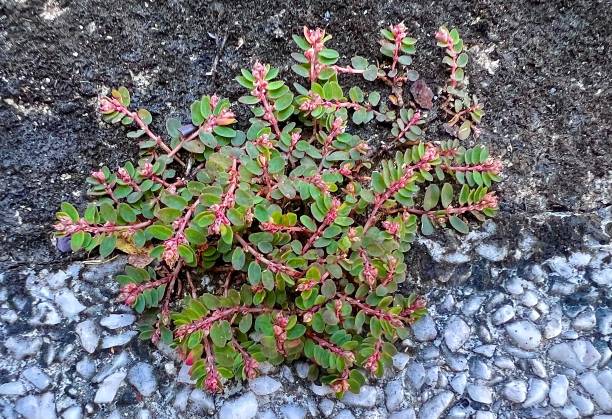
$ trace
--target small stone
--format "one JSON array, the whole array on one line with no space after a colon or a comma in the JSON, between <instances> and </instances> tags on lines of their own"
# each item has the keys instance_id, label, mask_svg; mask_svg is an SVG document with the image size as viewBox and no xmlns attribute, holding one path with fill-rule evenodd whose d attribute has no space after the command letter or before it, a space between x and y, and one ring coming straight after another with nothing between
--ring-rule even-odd
<instances>
[{"instance_id":1,"label":"small stone","mask_svg":"<svg viewBox=\"0 0 612 419\"><path fill-rule=\"evenodd\" d=\"M494 312L491 318L493 325L500 325L505 323L509 321L514 318L515 314L515 308L510 305L504 305Z\"/></svg>"},{"instance_id":2,"label":"small stone","mask_svg":"<svg viewBox=\"0 0 612 419\"><path fill-rule=\"evenodd\" d=\"M213 413L215 409L214 401L210 394L205 392L200 389L195 389L189 394L189 399L192 403L191 408L194 412L202 412Z\"/></svg>"},{"instance_id":3,"label":"small stone","mask_svg":"<svg viewBox=\"0 0 612 419\"><path fill-rule=\"evenodd\" d=\"M138 333L137 331L126 331L128 332L117 334L119 335L113 335L105 336L102 341L101 348L106 349L113 347L122 346L130 342Z\"/></svg>"},{"instance_id":4,"label":"small stone","mask_svg":"<svg viewBox=\"0 0 612 419\"><path fill-rule=\"evenodd\" d=\"M454 376L454 377L450 382L451 387L458 395L462 395L464 393L467 383L468 377L467 373L459 373Z\"/></svg>"},{"instance_id":5,"label":"small stone","mask_svg":"<svg viewBox=\"0 0 612 419\"><path fill-rule=\"evenodd\" d=\"M578 377L578 381L581 385L593 398L599 407L605 412L612 412L612 399L610 395L598 380L596 376L591 372L586 373Z\"/></svg>"},{"instance_id":6,"label":"small stone","mask_svg":"<svg viewBox=\"0 0 612 419\"><path fill-rule=\"evenodd\" d=\"M433 106L432 98L433 100L433 93L431 89L423 79L418 79L410 86L410 91L415 101L421 108L426 109L431 109Z\"/></svg>"},{"instance_id":7,"label":"small stone","mask_svg":"<svg viewBox=\"0 0 612 419\"><path fill-rule=\"evenodd\" d=\"M434 340L437 336L437 329L432 317L430 315L426 315L418 320L412 325L412 329L416 340L420 342L425 342Z\"/></svg>"},{"instance_id":8,"label":"small stone","mask_svg":"<svg viewBox=\"0 0 612 419\"><path fill-rule=\"evenodd\" d=\"M153 372L152 366L144 362L139 362L130 369L128 375L128 380L145 398L150 396L157 390L157 382Z\"/></svg>"},{"instance_id":9,"label":"small stone","mask_svg":"<svg viewBox=\"0 0 612 419\"><path fill-rule=\"evenodd\" d=\"M522 406L526 408L535 406L543 402L546 398L549 388L547 383L541 379L531 378L529 381L529 386L527 396L527 398Z\"/></svg>"},{"instance_id":10,"label":"small stone","mask_svg":"<svg viewBox=\"0 0 612 419\"><path fill-rule=\"evenodd\" d=\"M489 411L477 411L474 417L474 419L495 419L497 418L497 414L494 413Z\"/></svg>"},{"instance_id":11,"label":"small stone","mask_svg":"<svg viewBox=\"0 0 612 419\"><path fill-rule=\"evenodd\" d=\"M386 403L387 409L391 412L395 411L399 409L404 398L404 393L403 386L400 380L395 380L389 382L385 387L385 391Z\"/></svg>"},{"instance_id":12,"label":"small stone","mask_svg":"<svg viewBox=\"0 0 612 419\"><path fill-rule=\"evenodd\" d=\"M419 412L418 419L437 419L441 417L446 410L450 405L454 398L454 394L450 391L444 391L430 398L421 408Z\"/></svg>"},{"instance_id":13,"label":"small stone","mask_svg":"<svg viewBox=\"0 0 612 419\"><path fill-rule=\"evenodd\" d=\"M482 345L477 347L473 349L473 352L483 355L489 358L491 358L494 354L497 346L492 344L488 344L490 345Z\"/></svg>"},{"instance_id":14,"label":"small stone","mask_svg":"<svg viewBox=\"0 0 612 419\"><path fill-rule=\"evenodd\" d=\"M451 370L456 372L460 371L464 371L468 369L468 363L467 359L463 356L452 354L448 354L445 359L447 364Z\"/></svg>"},{"instance_id":15,"label":"small stone","mask_svg":"<svg viewBox=\"0 0 612 419\"><path fill-rule=\"evenodd\" d=\"M575 330L582 331L587 331L591 330L595 327L596 323L596 319L595 312L589 309L577 315L572 322L572 326Z\"/></svg>"},{"instance_id":16,"label":"small stone","mask_svg":"<svg viewBox=\"0 0 612 419\"><path fill-rule=\"evenodd\" d=\"M191 393L191 389L189 387L185 387L180 391L176 394L173 405L178 411L183 412L187 409L187 404Z\"/></svg>"},{"instance_id":17,"label":"small stone","mask_svg":"<svg viewBox=\"0 0 612 419\"><path fill-rule=\"evenodd\" d=\"M601 357L601 355L592 344L591 342L584 340L579 340L571 343L564 342L551 346L548 352L548 357L552 360L568 367L574 369L578 372L582 372L594 365L598 362Z\"/></svg>"},{"instance_id":18,"label":"small stone","mask_svg":"<svg viewBox=\"0 0 612 419\"><path fill-rule=\"evenodd\" d=\"M566 404L567 400L567 393L569 385L569 381L565 375L557 375L552 378L550 387L549 396L550 404L556 407L560 407Z\"/></svg>"},{"instance_id":19,"label":"small stone","mask_svg":"<svg viewBox=\"0 0 612 419\"><path fill-rule=\"evenodd\" d=\"M261 412L257 415L257 419L278 419L277 415L271 409L267 409Z\"/></svg>"},{"instance_id":20,"label":"small stone","mask_svg":"<svg viewBox=\"0 0 612 419\"><path fill-rule=\"evenodd\" d=\"M505 284L506 290L511 294L515 295L519 295L523 293L524 291L523 285L523 281L519 277L513 276L507 280Z\"/></svg>"},{"instance_id":21,"label":"small stone","mask_svg":"<svg viewBox=\"0 0 612 419\"><path fill-rule=\"evenodd\" d=\"M69 275L65 272L61 270L46 278L46 281L49 286L49 288L54 289L59 289L64 287L67 279L69 279Z\"/></svg>"},{"instance_id":22,"label":"small stone","mask_svg":"<svg viewBox=\"0 0 612 419\"><path fill-rule=\"evenodd\" d=\"M418 362L411 362L408 366L405 374L409 385L417 392L421 389L425 381L425 370L422 364Z\"/></svg>"},{"instance_id":23,"label":"small stone","mask_svg":"<svg viewBox=\"0 0 612 419\"><path fill-rule=\"evenodd\" d=\"M322 385L318 385L312 382L310 388L313 393L318 396L325 396L333 393L333 390L329 386L324 384Z\"/></svg>"},{"instance_id":24,"label":"small stone","mask_svg":"<svg viewBox=\"0 0 612 419\"><path fill-rule=\"evenodd\" d=\"M536 292L535 292L531 290L527 290L523 295L521 299L521 304L527 307L534 307L538 302L539 298Z\"/></svg>"},{"instance_id":25,"label":"small stone","mask_svg":"<svg viewBox=\"0 0 612 419\"><path fill-rule=\"evenodd\" d=\"M477 402L485 404L492 404L493 400L492 388L482 385L471 384L467 386L467 392L471 399Z\"/></svg>"},{"instance_id":26,"label":"small stone","mask_svg":"<svg viewBox=\"0 0 612 419\"><path fill-rule=\"evenodd\" d=\"M604 386L608 392L612 393L612 370L608 369L605 370L601 371L600 371L597 376L598 381Z\"/></svg>"},{"instance_id":27,"label":"small stone","mask_svg":"<svg viewBox=\"0 0 612 419\"><path fill-rule=\"evenodd\" d=\"M65 410L62 414L62 419L81 419L83 416L83 410L81 406L79 405L74 405L76 406L72 406Z\"/></svg>"},{"instance_id":28,"label":"small stone","mask_svg":"<svg viewBox=\"0 0 612 419\"><path fill-rule=\"evenodd\" d=\"M77 325L75 329L80 339L81 344L85 351L89 353L93 353L96 349L100 338L95 323L91 320L85 320Z\"/></svg>"},{"instance_id":29,"label":"small stone","mask_svg":"<svg viewBox=\"0 0 612 419\"><path fill-rule=\"evenodd\" d=\"M344 403L350 406L361 407L373 407L376 405L377 393L377 388L367 385L363 385L357 394L350 392L346 392L341 400Z\"/></svg>"},{"instance_id":30,"label":"small stone","mask_svg":"<svg viewBox=\"0 0 612 419\"><path fill-rule=\"evenodd\" d=\"M562 331L562 323L560 319L556 318L551 318L545 325L543 331L544 337L547 339L552 339L560 335Z\"/></svg>"},{"instance_id":31,"label":"small stone","mask_svg":"<svg viewBox=\"0 0 612 419\"><path fill-rule=\"evenodd\" d=\"M467 419L470 415L470 411L465 407L461 404L456 404L458 405L453 406L450 410L446 416L446 419Z\"/></svg>"},{"instance_id":32,"label":"small stone","mask_svg":"<svg viewBox=\"0 0 612 419\"><path fill-rule=\"evenodd\" d=\"M393 357L392 359L393 365L396 370L400 371L404 370L411 357L407 354L402 352L397 352Z\"/></svg>"},{"instance_id":33,"label":"small stone","mask_svg":"<svg viewBox=\"0 0 612 419\"><path fill-rule=\"evenodd\" d=\"M568 405L566 406L565 406L559 411L562 416L567 419L576 419L580 417L580 413L579 413L577 408L573 405Z\"/></svg>"},{"instance_id":34,"label":"small stone","mask_svg":"<svg viewBox=\"0 0 612 419\"><path fill-rule=\"evenodd\" d=\"M416 419L416 415L414 409L412 408L408 408L397 412L395 412L390 415L389 415L388 419Z\"/></svg>"},{"instance_id":35,"label":"small stone","mask_svg":"<svg viewBox=\"0 0 612 419\"><path fill-rule=\"evenodd\" d=\"M444 338L446 345L451 352L455 352L461 348L465 343L469 337L471 329L467 324L462 318L458 316L453 316L449 322L444 332Z\"/></svg>"},{"instance_id":36,"label":"small stone","mask_svg":"<svg viewBox=\"0 0 612 419\"><path fill-rule=\"evenodd\" d=\"M95 395L94 402L98 404L109 403L113 401L118 390L121 385L127 374L126 372L116 372L107 377L100 385Z\"/></svg>"},{"instance_id":37,"label":"small stone","mask_svg":"<svg viewBox=\"0 0 612 419\"><path fill-rule=\"evenodd\" d=\"M545 367L541 360L534 359L530 359L529 362L531 369L535 375L541 378L546 378L547 376L547 372Z\"/></svg>"},{"instance_id":38,"label":"small stone","mask_svg":"<svg viewBox=\"0 0 612 419\"><path fill-rule=\"evenodd\" d=\"M100 320L100 325L108 329L113 330L120 328L126 327L134 323L136 316L132 314L110 314Z\"/></svg>"},{"instance_id":39,"label":"small stone","mask_svg":"<svg viewBox=\"0 0 612 419\"><path fill-rule=\"evenodd\" d=\"M308 377L309 369L310 368L308 364L304 362L299 362L295 364L295 369L297 374L300 378L304 379Z\"/></svg>"},{"instance_id":40,"label":"small stone","mask_svg":"<svg viewBox=\"0 0 612 419\"><path fill-rule=\"evenodd\" d=\"M51 382L50 377L37 366L33 366L23 371L22 376L24 378L37 388L40 390L44 390L50 386Z\"/></svg>"},{"instance_id":41,"label":"small stone","mask_svg":"<svg viewBox=\"0 0 612 419\"><path fill-rule=\"evenodd\" d=\"M114 357L110 365L106 364L103 369L96 374L92 379L92 382L97 383L101 382L113 373L127 364L129 360L128 354L125 352L121 352L118 356Z\"/></svg>"},{"instance_id":42,"label":"small stone","mask_svg":"<svg viewBox=\"0 0 612 419\"><path fill-rule=\"evenodd\" d=\"M485 300L485 296L476 294L470 297L464 304L462 310L463 314L468 317L472 316L478 312L482 304Z\"/></svg>"},{"instance_id":43,"label":"small stone","mask_svg":"<svg viewBox=\"0 0 612 419\"><path fill-rule=\"evenodd\" d=\"M250 419L256 416L258 408L258 403L255 394L251 392L248 392L240 397L224 403L219 412L219 419Z\"/></svg>"},{"instance_id":44,"label":"small stone","mask_svg":"<svg viewBox=\"0 0 612 419\"><path fill-rule=\"evenodd\" d=\"M570 400L577 409L581 416L589 416L593 414L594 410L594 405L590 399L585 397L576 391L574 390L570 390L569 395Z\"/></svg>"},{"instance_id":45,"label":"small stone","mask_svg":"<svg viewBox=\"0 0 612 419\"><path fill-rule=\"evenodd\" d=\"M351 411L345 409L340 411L337 414L334 419L355 419L355 418Z\"/></svg>"},{"instance_id":46,"label":"small stone","mask_svg":"<svg viewBox=\"0 0 612 419\"><path fill-rule=\"evenodd\" d=\"M90 379L95 374L96 368L95 363L88 357L86 356L78 362L77 362L76 366L76 370L79 375L85 379Z\"/></svg>"},{"instance_id":47,"label":"small stone","mask_svg":"<svg viewBox=\"0 0 612 419\"><path fill-rule=\"evenodd\" d=\"M24 386L21 382L17 381L14 381L6 383L0 385L0 395L9 396L19 396L25 394L26 391Z\"/></svg>"},{"instance_id":48,"label":"small stone","mask_svg":"<svg viewBox=\"0 0 612 419\"><path fill-rule=\"evenodd\" d=\"M597 310L597 326L600 333L605 336L612 334L612 310L608 309Z\"/></svg>"},{"instance_id":49,"label":"small stone","mask_svg":"<svg viewBox=\"0 0 612 419\"><path fill-rule=\"evenodd\" d=\"M540 345L542 336L539 330L532 322L525 320L521 320L512 323L506 326L506 331L510 337L519 348L526 350L534 350Z\"/></svg>"},{"instance_id":50,"label":"small stone","mask_svg":"<svg viewBox=\"0 0 612 419\"><path fill-rule=\"evenodd\" d=\"M505 259L508 253L508 249L504 246L505 247L500 247L490 244L486 244L482 243L476 247L476 251L479 255L488 260L493 262L497 262L501 261Z\"/></svg>"},{"instance_id":51,"label":"small stone","mask_svg":"<svg viewBox=\"0 0 612 419\"><path fill-rule=\"evenodd\" d=\"M472 357L469 362L470 366L470 374L474 377L486 380L488 380L491 378L492 374L491 370L487 363L478 357Z\"/></svg>"},{"instance_id":52,"label":"small stone","mask_svg":"<svg viewBox=\"0 0 612 419\"><path fill-rule=\"evenodd\" d=\"M56 419L56 407L53 393L49 392L38 397L31 395L21 398L15 403L15 410L26 419Z\"/></svg>"},{"instance_id":53,"label":"small stone","mask_svg":"<svg viewBox=\"0 0 612 419\"><path fill-rule=\"evenodd\" d=\"M14 358L17 360L21 360L29 356L37 354L42 344L42 340L38 337L34 338L27 338L10 336L4 343L5 348L12 353Z\"/></svg>"},{"instance_id":54,"label":"small stone","mask_svg":"<svg viewBox=\"0 0 612 419\"><path fill-rule=\"evenodd\" d=\"M288 404L280 407L280 411L284 419L302 419L306 417L306 412L304 408L300 406L293 404Z\"/></svg>"},{"instance_id":55,"label":"small stone","mask_svg":"<svg viewBox=\"0 0 612 419\"><path fill-rule=\"evenodd\" d=\"M495 358L494 363L498 368L505 369L514 369L515 365L511 358L500 356Z\"/></svg>"},{"instance_id":56,"label":"small stone","mask_svg":"<svg viewBox=\"0 0 612 419\"><path fill-rule=\"evenodd\" d=\"M184 363L183 363L178 373L177 380L180 383L190 384L194 384L197 382L191 378L191 376L189 372L191 368L190 366Z\"/></svg>"},{"instance_id":57,"label":"small stone","mask_svg":"<svg viewBox=\"0 0 612 419\"><path fill-rule=\"evenodd\" d=\"M332 400L328 399L323 399L318 405L321 412L325 417L329 417L332 414L335 404Z\"/></svg>"},{"instance_id":58,"label":"small stone","mask_svg":"<svg viewBox=\"0 0 612 419\"><path fill-rule=\"evenodd\" d=\"M527 394L527 385L525 381L521 380L512 380L504 385L502 392L503 396L508 400L514 403L522 403L526 400Z\"/></svg>"},{"instance_id":59,"label":"small stone","mask_svg":"<svg viewBox=\"0 0 612 419\"><path fill-rule=\"evenodd\" d=\"M260 396L268 395L277 392L282 386L280 382L268 376L261 376L249 381L249 386L250 390L257 395Z\"/></svg>"},{"instance_id":60,"label":"small stone","mask_svg":"<svg viewBox=\"0 0 612 419\"><path fill-rule=\"evenodd\" d=\"M55 302L60 308L63 313L67 318L71 318L77 316L81 312L87 308L79 302L72 291L65 289L58 292L55 296Z\"/></svg>"}]
</instances>

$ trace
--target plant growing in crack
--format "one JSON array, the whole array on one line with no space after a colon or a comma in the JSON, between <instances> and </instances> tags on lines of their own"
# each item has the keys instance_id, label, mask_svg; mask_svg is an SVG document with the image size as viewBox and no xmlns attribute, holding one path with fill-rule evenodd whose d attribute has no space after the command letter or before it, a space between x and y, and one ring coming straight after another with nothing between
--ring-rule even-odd
<instances>
[{"instance_id":1,"label":"plant growing in crack","mask_svg":"<svg viewBox=\"0 0 612 419\"><path fill-rule=\"evenodd\" d=\"M308 87L295 83L296 94L279 78L279 69L256 61L250 69L243 69L236 80L248 91L238 101L249 106L254 115L244 131L235 128L236 118L228 100L206 95L192 103L190 124L171 117L165 122L169 141L152 131L152 114L145 109L130 110L130 93L121 87L99 101L105 121L136 128L127 137L139 139L141 154L136 164L129 162L114 172L105 166L87 179L95 199L81 215L73 205L63 202L55 227L57 236L70 238L72 250L98 251L103 259L117 249L130 255L130 264L117 280L121 286L119 299L143 314L139 337L172 345L182 355L198 385L219 392L228 378L255 378L262 363L278 364L304 357L311 360L310 377L331 386L336 393L357 392L368 375L381 376L396 350L393 342L409 336L409 325L425 313L425 300L400 291L407 278L405 255L417 234L431 235L436 227L448 224L461 233L468 233L470 217L479 220L495 215L498 205L491 183L499 181L500 163L490 158L486 147L465 148L456 140L425 142L423 109L405 107L402 87L419 76L406 68L412 62L416 40L409 37L403 23L384 29L381 51L392 63L378 66L354 56L349 66L338 66L339 54L324 45L331 38L322 30L304 28L303 36L293 37L303 52L292 55L299 62L292 69L308 80ZM457 32L440 30L435 38L447 48L452 73L447 96L463 100L452 118L466 122L465 88L461 83L466 62ZM391 125L392 139L382 152L397 151L388 159L374 161L372 147L356 134L358 126L374 120ZM391 89L387 97L352 86L347 97L338 77L355 73ZM199 279L210 274L217 283L207 284Z\"/></svg>"}]
</instances>

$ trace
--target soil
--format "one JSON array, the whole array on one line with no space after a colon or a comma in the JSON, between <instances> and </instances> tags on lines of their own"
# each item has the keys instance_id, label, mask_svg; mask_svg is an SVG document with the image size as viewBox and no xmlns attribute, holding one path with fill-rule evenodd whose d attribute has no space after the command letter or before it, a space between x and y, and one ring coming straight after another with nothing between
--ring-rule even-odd
<instances>
[{"instance_id":1,"label":"soil","mask_svg":"<svg viewBox=\"0 0 612 419\"><path fill-rule=\"evenodd\" d=\"M113 86L124 85L133 92L133 101L151 109L159 132L167 115L186 118L190 102L199 96L216 91L234 100L243 93L233 77L257 58L281 67L283 74L289 74L290 52L296 50L289 37L304 25L325 27L335 36L331 43L346 59L357 53L367 57L377 57L378 30L382 26L403 20L420 44L415 66L434 92L445 82L440 50L434 47L433 33L441 23L459 27L472 56L469 68L471 91L483 101L487 112L480 140L505 161L505 180L499 187L503 206L498 223L502 235L516 242L520 231L528 225L546 243L538 250L544 258L551 248L562 249L578 246L589 227L583 220L612 202L611 153L610 29L612 22L608 1L464 1L412 2L390 1L323 1L293 2L201 1L133 2L3 0L0 4L0 172L3 186L0 195L0 265L11 271L34 265L44 266L67 259L54 248L50 235L54 214L61 201L68 200L83 208L86 202L84 178L102 163L114 168L137 153L137 148L121 129L102 124L96 110L97 96ZM435 269L424 255L416 266L423 278L436 277ZM554 224L537 222L539 214L552 212L567 215ZM587 231L602 243L609 242L610 223L602 231ZM430 140L444 135L436 124L429 131ZM208 76L216 56L218 61L214 76ZM368 133L377 139L385 134L380 131ZM218 48L225 36L224 50Z\"/></svg>"}]
</instances>

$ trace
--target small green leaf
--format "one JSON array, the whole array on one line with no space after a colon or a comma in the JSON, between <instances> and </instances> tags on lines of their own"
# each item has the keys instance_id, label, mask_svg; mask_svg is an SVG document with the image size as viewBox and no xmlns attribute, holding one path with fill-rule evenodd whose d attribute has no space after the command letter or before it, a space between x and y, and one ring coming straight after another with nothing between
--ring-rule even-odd
<instances>
[{"instance_id":1,"label":"small green leaf","mask_svg":"<svg viewBox=\"0 0 612 419\"><path fill-rule=\"evenodd\" d=\"M462 124L459 129L458 133L458 137L460 140L464 140L468 138L470 136L471 130L471 123L468 119L462 123Z\"/></svg>"},{"instance_id":2,"label":"small green leaf","mask_svg":"<svg viewBox=\"0 0 612 419\"><path fill-rule=\"evenodd\" d=\"M469 227L467 223L466 223L458 217L454 215L450 217L449 216L449 221L453 228L459 232L463 234L465 234L469 233Z\"/></svg>"},{"instance_id":3,"label":"small green leaf","mask_svg":"<svg viewBox=\"0 0 612 419\"><path fill-rule=\"evenodd\" d=\"M238 247L236 247L232 255L232 265L235 270L241 270L243 267L245 263L245 253L242 248Z\"/></svg>"},{"instance_id":4,"label":"small green leaf","mask_svg":"<svg viewBox=\"0 0 612 419\"><path fill-rule=\"evenodd\" d=\"M435 184L431 184L426 190L424 198L423 207L424 211L428 211L437 206L440 196L440 188Z\"/></svg>"},{"instance_id":5,"label":"small green leaf","mask_svg":"<svg viewBox=\"0 0 612 419\"><path fill-rule=\"evenodd\" d=\"M441 191L441 199L442 205L445 209L446 208L451 204L453 197L453 190L452 186L448 183L444 183L444 184Z\"/></svg>"},{"instance_id":6,"label":"small green leaf","mask_svg":"<svg viewBox=\"0 0 612 419\"><path fill-rule=\"evenodd\" d=\"M162 225L152 225L146 228L145 232L152 237L159 240L166 240L172 237L173 231L172 229L166 226Z\"/></svg>"},{"instance_id":7,"label":"small green leaf","mask_svg":"<svg viewBox=\"0 0 612 419\"><path fill-rule=\"evenodd\" d=\"M434 228L429 216L425 215L421 215L421 231L423 235L428 236L434 233Z\"/></svg>"},{"instance_id":8,"label":"small green leaf","mask_svg":"<svg viewBox=\"0 0 612 419\"><path fill-rule=\"evenodd\" d=\"M108 256L112 253L116 246L117 239L115 235L110 235L105 237L104 238L100 245L99 251L102 258L106 258Z\"/></svg>"}]
</instances>

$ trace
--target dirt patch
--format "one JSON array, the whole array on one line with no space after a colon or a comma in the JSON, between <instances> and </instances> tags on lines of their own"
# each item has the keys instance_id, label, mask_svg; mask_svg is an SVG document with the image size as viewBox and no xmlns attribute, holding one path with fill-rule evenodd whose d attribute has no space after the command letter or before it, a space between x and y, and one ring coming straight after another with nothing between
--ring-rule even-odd
<instances>
[{"instance_id":1,"label":"dirt patch","mask_svg":"<svg viewBox=\"0 0 612 419\"><path fill-rule=\"evenodd\" d=\"M297 33L304 24L327 27L334 36L332 45L348 58L356 53L377 58L378 28L404 19L411 33L420 40L415 66L435 92L444 80L441 52L434 47L432 34L440 24L457 25L471 50L472 62L469 68L471 90L483 100L487 113L481 140L504 159L506 180L500 187L503 199L500 221L507 235L515 235L524 220L545 211L574 213L591 212L611 202L610 123L609 38L612 16L605 12L605 1L526 2L444 0L420 4L386 1L302 2L299 6L284 2L123 2L119 8L90 0L77 2L4 0L0 8L0 169L3 186L0 196L0 263L9 268L55 262L63 257L50 245L50 224L62 199L85 205L84 177L102 162L112 168L136 154L136 148L121 130L101 124L95 108L97 95L121 83L134 92L134 102L148 106L154 115L155 126L160 132L166 115L186 116L190 102L204 93L218 92L235 100L243 92L232 79L241 67L261 59L279 66L286 75L292 62L288 54L295 49L290 40L291 33ZM215 77L207 76L219 49L217 44L227 35L227 41L219 58ZM569 246L576 235L559 233L559 247ZM429 139L444 135L436 123L429 130ZM369 136L381 138L385 131L368 132Z\"/></svg>"}]
</instances>

